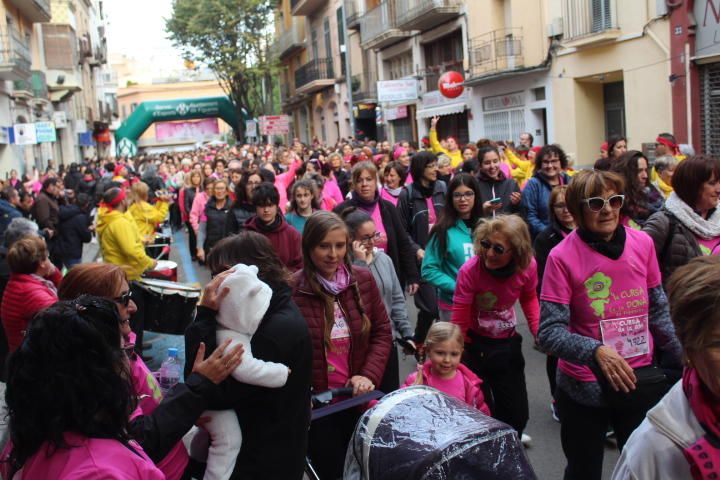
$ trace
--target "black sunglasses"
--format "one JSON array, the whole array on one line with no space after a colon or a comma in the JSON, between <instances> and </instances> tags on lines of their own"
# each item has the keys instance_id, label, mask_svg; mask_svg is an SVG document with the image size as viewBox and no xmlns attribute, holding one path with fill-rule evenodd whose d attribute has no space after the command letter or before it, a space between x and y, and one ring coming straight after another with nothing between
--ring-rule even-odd
<instances>
[{"instance_id":1,"label":"black sunglasses","mask_svg":"<svg viewBox=\"0 0 720 480\"><path fill-rule=\"evenodd\" d=\"M480 243L481 247L486 250L492 249L496 254L501 255L505 253L507 249L503 246L499 244L493 244L488 240L482 240Z\"/></svg>"},{"instance_id":2,"label":"black sunglasses","mask_svg":"<svg viewBox=\"0 0 720 480\"><path fill-rule=\"evenodd\" d=\"M129 303L132 298L132 291L129 290L120 296L112 299L115 303L121 304L127 307Z\"/></svg>"}]
</instances>

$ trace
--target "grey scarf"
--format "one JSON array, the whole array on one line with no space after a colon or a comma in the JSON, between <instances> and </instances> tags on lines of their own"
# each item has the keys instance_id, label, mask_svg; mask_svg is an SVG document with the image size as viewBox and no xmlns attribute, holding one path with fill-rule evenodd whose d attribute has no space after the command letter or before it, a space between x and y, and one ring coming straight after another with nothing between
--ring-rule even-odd
<instances>
[{"instance_id":1,"label":"grey scarf","mask_svg":"<svg viewBox=\"0 0 720 480\"><path fill-rule=\"evenodd\" d=\"M665 208L669 211L687 228L694 234L699 237L708 240L715 238L720 237L720 209L716 209L708 219L704 219L687 204L679 198L675 192L672 192L665 203Z\"/></svg>"}]
</instances>

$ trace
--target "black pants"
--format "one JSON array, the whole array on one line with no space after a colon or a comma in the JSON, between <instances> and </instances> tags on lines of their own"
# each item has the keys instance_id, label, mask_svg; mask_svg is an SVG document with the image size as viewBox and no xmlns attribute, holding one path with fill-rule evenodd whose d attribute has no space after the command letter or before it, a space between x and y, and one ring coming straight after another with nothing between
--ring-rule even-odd
<instances>
[{"instance_id":1,"label":"black pants","mask_svg":"<svg viewBox=\"0 0 720 480\"><path fill-rule=\"evenodd\" d=\"M130 326L136 337L135 351L138 355L142 353L142 346L144 334L145 320L145 291L137 282L133 281L130 284L130 289L132 293L132 301L136 304L137 310L130 318Z\"/></svg>"},{"instance_id":2,"label":"black pants","mask_svg":"<svg viewBox=\"0 0 720 480\"><path fill-rule=\"evenodd\" d=\"M470 335L473 343L466 345L465 364L483 380L483 391L486 402L490 408L493 417L512 426L520 436L528 423L529 416L528 396L524 372L525 363L521 348L522 338L519 334L509 339L499 340Z\"/></svg>"},{"instance_id":3,"label":"black pants","mask_svg":"<svg viewBox=\"0 0 720 480\"><path fill-rule=\"evenodd\" d=\"M356 409L351 409L336 413L312 422L309 435L308 455L314 468L321 480L335 480L343 477L344 464L347 447L352 437L356 423L360 416L360 411Z\"/></svg>"},{"instance_id":4,"label":"black pants","mask_svg":"<svg viewBox=\"0 0 720 480\"><path fill-rule=\"evenodd\" d=\"M555 393L561 422L561 439L562 447L568 463L564 475L564 480L600 480L602 476L602 470L606 433L609 425L613 426L616 435L618 447L621 450L632 432L640 425L646 414L646 410L622 410L603 407L591 407L580 404L571 399L562 389L558 388Z\"/></svg>"},{"instance_id":5,"label":"black pants","mask_svg":"<svg viewBox=\"0 0 720 480\"><path fill-rule=\"evenodd\" d=\"M197 237L195 232L190 222L188 220L185 224L187 228L188 232L188 244L190 255L193 260L197 259Z\"/></svg>"},{"instance_id":6,"label":"black pants","mask_svg":"<svg viewBox=\"0 0 720 480\"><path fill-rule=\"evenodd\" d=\"M551 396L555 399L556 383L556 377L558 361L557 357L548 354L546 358L546 371L548 378L550 389Z\"/></svg>"},{"instance_id":7,"label":"black pants","mask_svg":"<svg viewBox=\"0 0 720 480\"><path fill-rule=\"evenodd\" d=\"M415 333L414 337L416 342L424 343L428 331L432 324L438 317L438 312L436 291L435 287L425 282L421 282L418 290L414 296L414 301L418 310L418 314Z\"/></svg>"},{"instance_id":8,"label":"black pants","mask_svg":"<svg viewBox=\"0 0 720 480\"><path fill-rule=\"evenodd\" d=\"M400 384L399 374L399 362L398 347L393 340L392 347L381 383L377 389L384 393L389 393L398 389Z\"/></svg>"}]
</instances>

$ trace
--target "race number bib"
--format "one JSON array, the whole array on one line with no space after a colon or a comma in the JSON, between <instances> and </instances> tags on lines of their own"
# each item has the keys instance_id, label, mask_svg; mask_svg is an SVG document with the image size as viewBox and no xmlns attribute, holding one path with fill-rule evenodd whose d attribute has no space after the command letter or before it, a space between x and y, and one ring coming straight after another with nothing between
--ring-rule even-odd
<instances>
[{"instance_id":1,"label":"race number bib","mask_svg":"<svg viewBox=\"0 0 720 480\"><path fill-rule=\"evenodd\" d=\"M637 316L618 319L600 320L600 326L603 345L612 347L625 359L649 354L649 337L648 314Z\"/></svg>"},{"instance_id":2,"label":"race number bib","mask_svg":"<svg viewBox=\"0 0 720 480\"><path fill-rule=\"evenodd\" d=\"M511 336L514 333L517 323L514 307L502 310L479 310L477 317L478 328L480 332L484 332L490 336L498 338Z\"/></svg>"}]
</instances>

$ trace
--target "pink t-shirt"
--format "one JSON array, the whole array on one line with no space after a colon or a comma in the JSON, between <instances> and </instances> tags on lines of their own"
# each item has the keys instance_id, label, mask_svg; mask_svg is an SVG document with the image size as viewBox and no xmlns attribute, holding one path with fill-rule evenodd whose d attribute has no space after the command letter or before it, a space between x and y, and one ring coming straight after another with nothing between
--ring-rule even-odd
<instances>
[{"instance_id":1,"label":"pink t-shirt","mask_svg":"<svg viewBox=\"0 0 720 480\"><path fill-rule=\"evenodd\" d=\"M335 319L330 336L332 348L326 350L326 354L328 373L328 389L345 387L350 375L349 358L351 342L350 331L343 311L338 302L335 302L334 315Z\"/></svg>"},{"instance_id":2,"label":"pink t-shirt","mask_svg":"<svg viewBox=\"0 0 720 480\"><path fill-rule=\"evenodd\" d=\"M424 379L426 384L460 400L466 402L465 382L462 374L456 369L454 376L449 379L443 379L434 375L430 375L428 378Z\"/></svg>"},{"instance_id":3,"label":"pink t-shirt","mask_svg":"<svg viewBox=\"0 0 720 480\"><path fill-rule=\"evenodd\" d=\"M388 192L386 188L383 187L380 194L381 198L388 201L394 205L395 206L397 206L399 199L399 197L394 196L390 193Z\"/></svg>"},{"instance_id":4,"label":"pink t-shirt","mask_svg":"<svg viewBox=\"0 0 720 480\"><path fill-rule=\"evenodd\" d=\"M537 266L534 257L526 270L514 274L508 278L499 278L491 275L484 266L482 258L476 255L464 264L460 269L458 273L453 303L458 306L471 305L471 323L468 328L478 335L491 338L509 338L515 335L517 322L514 305L523 294L535 291L537 284Z\"/></svg>"},{"instance_id":5,"label":"pink t-shirt","mask_svg":"<svg viewBox=\"0 0 720 480\"><path fill-rule=\"evenodd\" d=\"M695 237L698 243L701 251L704 255L716 255L720 254L720 237L707 240L699 237Z\"/></svg>"},{"instance_id":6,"label":"pink t-shirt","mask_svg":"<svg viewBox=\"0 0 720 480\"><path fill-rule=\"evenodd\" d=\"M593 251L574 231L550 252L544 275L541 300L570 305L570 332L598 340L613 348L626 359L631 367L636 368L652 364L653 340L649 330L649 301L648 290L661 285L661 276L652 239L645 233L626 227L627 236L623 253L616 261ZM561 359L558 366L564 373L580 381L593 382L598 380L588 367L571 363Z\"/></svg>"},{"instance_id":7,"label":"pink t-shirt","mask_svg":"<svg viewBox=\"0 0 720 480\"><path fill-rule=\"evenodd\" d=\"M387 250L387 236L385 227L383 223L381 214L380 209L380 201L375 206L371 214L371 217L375 223L376 229L381 235L379 239L375 241L375 246L384 252L388 251Z\"/></svg>"},{"instance_id":8,"label":"pink t-shirt","mask_svg":"<svg viewBox=\"0 0 720 480\"><path fill-rule=\"evenodd\" d=\"M429 227L428 232L433 227L437 220L437 217L434 204L431 196L426 199L427 208L428 212L428 223Z\"/></svg>"},{"instance_id":9,"label":"pink t-shirt","mask_svg":"<svg viewBox=\"0 0 720 480\"><path fill-rule=\"evenodd\" d=\"M130 441L131 449L116 440L84 437L76 433L68 432L64 434L66 442L74 447L55 450L49 457L49 445L43 445L40 450L26 461L22 469L16 473L13 479L18 480L50 479L57 480L165 480L166 476L156 467L136 442Z\"/></svg>"}]
</instances>

